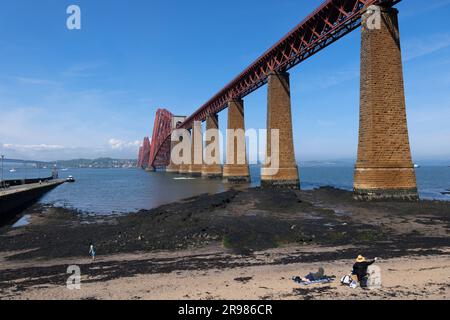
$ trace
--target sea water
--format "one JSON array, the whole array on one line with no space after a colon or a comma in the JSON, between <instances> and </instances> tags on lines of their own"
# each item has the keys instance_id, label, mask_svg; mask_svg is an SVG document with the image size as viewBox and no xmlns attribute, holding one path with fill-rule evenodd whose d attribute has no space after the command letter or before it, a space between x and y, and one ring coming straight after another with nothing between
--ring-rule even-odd
<instances>
[{"instance_id":1,"label":"sea water","mask_svg":"<svg viewBox=\"0 0 450 320\"><path fill-rule=\"evenodd\" d=\"M75 177L76 183L67 183L58 187L44 196L39 203L70 208L85 212L105 215L113 213L125 213L154 208L165 204L203 194L210 194L224 191L233 186L224 183L220 180L196 178L186 179L179 175L160 172L148 172L138 169L69 169L65 171L59 171L60 178L65 178L70 175ZM306 166L300 168L301 187L306 190L326 186L331 186L347 190L352 190L354 170L352 166ZM418 188L422 199L433 199L450 201L450 196L442 194L450 189L450 168L443 166L425 166L417 169ZM12 173L5 169L5 178L33 178L51 176L51 170L25 168L19 167ZM251 166L252 183L248 186L258 186L260 182L260 166Z\"/></svg>"}]
</instances>

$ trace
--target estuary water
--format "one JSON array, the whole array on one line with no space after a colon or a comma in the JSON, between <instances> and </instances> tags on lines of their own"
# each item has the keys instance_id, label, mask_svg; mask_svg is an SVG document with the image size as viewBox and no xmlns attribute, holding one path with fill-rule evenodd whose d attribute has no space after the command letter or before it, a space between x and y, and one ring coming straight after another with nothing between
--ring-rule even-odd
<instances>
[{"instance_id":1,"label":"estuary water","mask_svg":"<svg viewBox=\"0 0 450 320\"><path fill-rule=\"evenodd\" d=\"M154 208L161 205L195 196L200 194L221 192L231 187L220 180L211 180L199 178L189 178L162 172L149 173L139 169L69 169L65 171L59 171L60 178L65 178L70 175L75 177L76 183L71 184L67 183L50 192L39 201L43 204L50 204L78 210L83 212L104 215L115 213L125 213ZM314 166L312 167L300 167L301 185L302 189L311 189L323 186L331 186L352 191L353 177L353 166ZM442 194L450 189L450 167L429 166L417 169L417 176L420 195L422 199L434 199L450 201L450 196ZM9 172L8 167L4 170L5 178L30 178L50 176L51 170L24 168L15 168L16 172ZM261 169L257 166L251 166L252 186L258 186L260 182L259 174Z\"/></svg>"}]
</instances>

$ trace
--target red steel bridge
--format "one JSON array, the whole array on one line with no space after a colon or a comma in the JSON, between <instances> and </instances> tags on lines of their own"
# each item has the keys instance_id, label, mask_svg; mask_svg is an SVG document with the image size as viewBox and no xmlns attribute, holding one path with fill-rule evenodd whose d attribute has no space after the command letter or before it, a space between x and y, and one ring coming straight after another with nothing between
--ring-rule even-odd
<instances>
[{"instance_id":1,"label":"red steel bridge","mask_svg":"<svg viewBox=\"0 0 450 320\"><path fill-rule=\"evenodd\" d=\"M369 6L374 5L389 9L402 0L326 0L316 10L309 15L287 34L198 109L183 122L176 127L182 129L191 129L195 121L206 121L208 116L214 115L227 108L230 101L241 99L268 83L269 76L274 73L285 72L294 67L361 26L363 15ZM150 150L144 146L140 151L139 164L144 167L154 168L168 166L170 162L170 150L171 144L170 139L173 128L172 115L169 111L161 109L157 111Z\"/></svg>"}]
</instances>

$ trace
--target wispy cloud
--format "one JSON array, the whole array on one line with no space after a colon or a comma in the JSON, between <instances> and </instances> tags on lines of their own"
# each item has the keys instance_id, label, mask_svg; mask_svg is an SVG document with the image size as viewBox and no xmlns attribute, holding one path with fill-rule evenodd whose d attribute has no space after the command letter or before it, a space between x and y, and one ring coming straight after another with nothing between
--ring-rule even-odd
<instances>
[{"instance_id":1,"label":"wispy cloud","mask_svg":"<svg viewBox=\"0 0 450 320\"><path fill-rule=\"evenodd\" d=\"M445 7L450 6L450 0L436 0L430 1L416 0L415 6L412 0L408 1L413 6L408 6L403 9L402 10L401 14L405 17L414 17L420 15L421 15L434 11L439 10Z\"/></svg>"},{"instance_id":2,"label":"wispy cloud","mask_svg":"<svg viewBox=\"0 0 450 320\"><path fill-rule=\"evenodd\" d=\"M35 131L36 128L34 120L38 118L43 114L43 110L35 107L23 107L0 100L0 105L2 105L2 110L0 118L0 138L10 141L15 141L19 138L29 139L32 137L36 139L42 138L42 131Z\"/></svg>"},{"instance_id":3,"label":"wispy cloud","mask_svg":"<svg viewBox=\"0 0 450 320\"><path fill-rule=\"evenodd\" d=\"M126 158L135 158L137 154L138 148L137 142L125 142L121 140L115 139L113 147L109 143L102 146L89 146L85 147L41 144L31 145L27 145L7 143L0 143L0 154L4 155L8 158L22 159L27 160L48 161L65 160L81 158L94 158L103 157Z\"/></svg>"},{"instance_id":4,"label":"wispy cloud","mask_svg":"<svg viewBox=\"0 0 450 320\"><path fill-rule=\"evenodd\" d=\"M56 85L60 84L59 82L46 79L35 78L27 77L22 77L18 76L20 77L15 77L15 80L22 84L31 85Z\"/></svg>"},{"instance_id":5,"label":"wispy cloud","mask_svg":"<svg viewBox=\"0 0 450 320\"><path fill-rule=\"evenodd\" d=\"M428 35L421 38L407 39L404 43L405 61L409 61L415 59L434 53L438 51L446 48L450 46L450 33L444 33L440 34Z\"/></svg>"},{"instance_id":6,"label":"wispy cloud","mask_svg":"<svg viewBox=\"0 0 450 320\"><path fill-rule=\"evenodd\" d=\"M431 1L425 1L427 2L421 1L421 6L423 10L428 10L430 11L440 9L447 6L450 6L450 0L435 0Z\"/></svg>"},{"instance_id":7,"label":"wispy cloud","mask_svg":"<svg viewBox=\"0 0 450 320\"><path fill-rule=\"evenodd\" d=\"M82 64L79 64L72 66L66 70L62 73L63 76L69 78L79 78L92 77L96 75L95 71L104 65L102 64L104 63L86 63Z\"/></svg>"},{"instance_id":8,"label":"wispy cloud","mask_svg":"<svg viewBox=\"0 0 450 320\"><path fill-rule=\"evenodd\" d=\"M318 125L322 127L328 127L335 126L336 124L336 122L332 121L328 121L319 119L317 122Z\"/></svg>"},{"instance_id":9,"label":"wispy cloud","mask_svg":"<svg viewBox=\"0 0 450 320\"><path fill-rule=\"evenodd\" d=\"M136 123L142 117L136 114L137 119L132 120L122 115L127 113L123 106L131 104L123 92L99 90L68 90L63 87L54 88L50 87L24 95L19 94L12 90L6 90L4 94L0 94L0 148L8 157L43 160L55 160L77 158L82 156L87 158L102 157L132 158L136 156L139 144L135 139L146 133L136 133L134 129L129 127L130 122Z\"/></svg>"},{"instance_id":10,"label":"wispy cloud","mask_svg":"<svg viewBox=\"0 0 450 320\"><path fill-rule=\"evenodd\" d=\"M30 144L28 145L24 144L2 143L0 141L0 152L8 158L16 158L32 160L57 160L63 158L67 155L70 157L78 153L79 152L61 145L37 144Z\"/></svg>"},{"instance_id":11,"label":"wispy cloud","mask_svg":"<svg viewBox=\"0 0 450 320\"><path fill-rule=\"evenodd\" d=\"M31 145L27 145L7 144L2 144L3 148L7 150L24 151L34 151L61 150L65 148L64 146L58 145L49 145L45 144Z\"/></svg>"},{"instance_id":12,"label":"wispy cloud","mask_svg":"<svg viewBox=\"0 0 450 320\"><path fill-rule=\"evenodd\" d=\"M332 72L326 73L322 73L316 76L309 77L307 81L302 82L302 85L298 86L303 90L308 91L320 89L327 89L358 78L360 73L359 66L354 66L346 68Z\"/></svg>"}]
</instances>

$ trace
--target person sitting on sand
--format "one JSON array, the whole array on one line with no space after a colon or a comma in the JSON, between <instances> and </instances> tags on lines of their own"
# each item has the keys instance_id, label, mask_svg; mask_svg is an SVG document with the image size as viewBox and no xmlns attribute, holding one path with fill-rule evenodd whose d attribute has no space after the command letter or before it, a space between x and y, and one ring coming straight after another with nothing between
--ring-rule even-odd
<instances>
[{"instance_id":1,"label":"person sitting on sand","mask_svg":"<svg viewBox=\"0 0 450 320\"><path fill-rule=\"evenodd\" d=\"M90 246L89 253L92 257L93 262L95 260L95 256L96 254L94 245L91 243Z\"/></svg>"},{"instance_id":2,"label":"person sitting on sand","mask_svg":"<svg viewBox=\"0 0 450 320\"><path fill-rule=\"evenodd\" d=\"M322 280L325 276L325 272L323 268L319 268L318 272L314 273L310 273L304 278L301 279L301 281L305 283L309 283Z\"/></svg>"},{"instance_id":3,"label":"person sitting on sand","mask_svg":"<svg viewBox=\"0 0 450 320\"><path fill-rule=\"evenodd\" d=\"M353 269L352 275L358 276L357 277L359 283L362 288L367 288L368 272L368 267L374 263L379 259L377 258L373 259L375 260L367 261L366 258L361 255L360 254L356 260L356 263L354 264Z\"/></svg>"}]
</instances>

